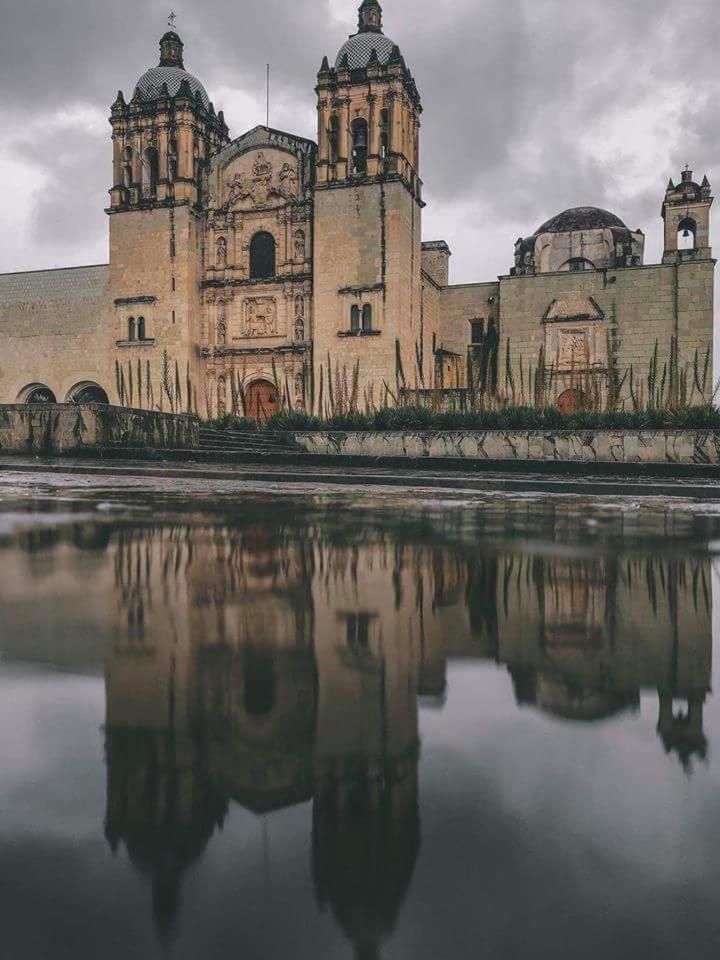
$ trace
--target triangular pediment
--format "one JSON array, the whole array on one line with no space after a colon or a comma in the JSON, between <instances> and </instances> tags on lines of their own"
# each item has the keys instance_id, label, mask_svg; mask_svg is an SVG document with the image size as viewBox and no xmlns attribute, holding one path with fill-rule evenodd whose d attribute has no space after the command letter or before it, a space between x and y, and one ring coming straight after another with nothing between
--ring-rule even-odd
<instances>
[{"instance_id":1,"label":"triangular pediment","mask_svg":"<svg viewBox=\"0 0 720 960\"><path fill-rule=\"evenodd\" d=\"M553 301L547 311L544 318L547 322L570 320L603 321L605 314L595 301L579 292L570 292Z\"/></svg>"}]
</instances>

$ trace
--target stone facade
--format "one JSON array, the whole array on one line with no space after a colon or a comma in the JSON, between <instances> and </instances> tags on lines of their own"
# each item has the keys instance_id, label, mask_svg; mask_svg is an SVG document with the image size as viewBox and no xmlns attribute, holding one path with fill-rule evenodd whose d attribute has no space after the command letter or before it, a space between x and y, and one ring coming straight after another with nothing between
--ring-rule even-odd
<instances>
[{"instance_id":1,"label":"stone facade","mask_svg":"<svg viewBox=\"0 0 720 960\"><path fill-rule=\"evenodd\" d=\"M233 411L264 417L281 406L323 413L395 403L408 390L481 388L516 402L576 402L589 383L577 379L587 373L601 398L619 383L624 402L654 389L647 372L657 344L656 383L698 402L710 395L712 362L714 262L709 240L711 189L706 177L699 185L687 169L677 186L671 181L664 197L665 249L662 265L644 265L644 234L606 211L586 206L565 211L516 244L510 273L488 283L450 285L450 249L444 241L422 242L422 185L419 166L421 101L415 81L398 47L383 33L381 4L368 0L360 6L358 31L343 45L333 65L325 57L317 77L318 143L261 126L233 140L199 80L185 70L182 40L172 30L161 39L161 63L140 77L129 103L120 92L111 109L113 176L109 205L110 263L106 266L0 276L0 403L88 398L145 408L195 412L210 417Z\"/></svg>"}]
</instances>

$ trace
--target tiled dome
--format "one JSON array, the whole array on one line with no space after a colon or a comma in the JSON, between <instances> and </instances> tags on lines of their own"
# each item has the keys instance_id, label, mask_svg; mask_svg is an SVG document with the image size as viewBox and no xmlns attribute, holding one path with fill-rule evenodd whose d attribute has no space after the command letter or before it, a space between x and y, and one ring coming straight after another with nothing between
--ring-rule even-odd
<instances>
[{"instance_id":1,"label":"tiled dome","mask_svg":"<svg viewBox=\"0 0 720 960\"><path fill-rule=\"evenodd\" d=\"M202 83L196 77L179 67L159 66L147 70L137 83L136 90L144 100L154 100L160 98L163 85L167 84L170 96L177 96L183 81L187 81L193 94L199 92L205 109L210 107L210 99Z\"/></svg>"},{"instance_id":2,"label":"tiled dome","mask_svg":"<svg viewBox=\"0 0 720 960\"><path fill-rule=\"evenodd\" d=\"M376 50L380 64L387 66L395 46L394 42L383 34L378 32L361 32L349 38L343 46L338 54L336 62L336 69L339 69L343 58L347 54L350 69L363 69L367 67L370 61L373 49Z\"/></svg>"},{"instance_id":3,"label":"tiled dome","mask_svg":"<svg viewBox=\"0 0 720 960\"><path fill-rule=\"evenodd\" d=\"M567 210L544 223L536 232L535 237L545 233L569 233L577 231L603 229L607 228L618 229L628 229L619 217L603 209L592 207L579 207Z\"/></svg>"}]
</instances>

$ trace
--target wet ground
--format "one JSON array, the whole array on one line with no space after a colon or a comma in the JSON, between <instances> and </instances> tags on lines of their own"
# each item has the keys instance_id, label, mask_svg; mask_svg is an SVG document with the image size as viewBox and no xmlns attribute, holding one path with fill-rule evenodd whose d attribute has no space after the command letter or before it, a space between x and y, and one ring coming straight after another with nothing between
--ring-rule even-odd
<instances>
[{"instance_id":1,"label":"wet ground","mask_svg":"<svg viewBox=\"0 0 720 960\"><path fill-rule=\"evenodd\" d=\"M714 694L719 637L716 613L720 512L713 501L645 497L642 485L594 497L558 486L553 496L526 486L509 495L477 486L387 486L381 473L359 488L346 471L332 484L310 474L293 483L287 471L178 470L129 466L120 477L88 464L86 474L14 461L0 476L0 952L2 960L241 957L251 960L545 958L715 957L720 943L720 703Z\"/></svg>"}]
</instances>

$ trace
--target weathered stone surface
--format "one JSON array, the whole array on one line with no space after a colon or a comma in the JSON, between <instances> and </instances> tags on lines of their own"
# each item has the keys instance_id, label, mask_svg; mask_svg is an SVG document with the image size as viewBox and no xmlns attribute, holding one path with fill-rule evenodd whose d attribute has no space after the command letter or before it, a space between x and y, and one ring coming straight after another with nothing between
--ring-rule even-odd
<instances>
[{"instance_id":1,"label":"weathered stone surface","mask_svg":"<svg viewBox=\"0 0 720 960\"><path fill-rule=\"evenodd\" d=\"M0 406L0 453L62 454L103 447L121 446L126 448L181 449L196 449L199 445L199 423L191 417L154 412L96 405L6 405Z\"/></svg>"},{"instance_id":2,"label":"weathered stone surface","mask_svg":"<svg viewBox=\"0 0 720 960\"><path fill-rule=\"evenodd\" d=\"M703 431L586 431L573 433L565 431L555 433L534 431L480 431L344 433L296 433L294 439L302 450L310 453L378 457L405 457L412 459L431 457L491 461L568 461L594 463L635 463L720 464L720 433Z\"/></svg>"}]
</instances>

